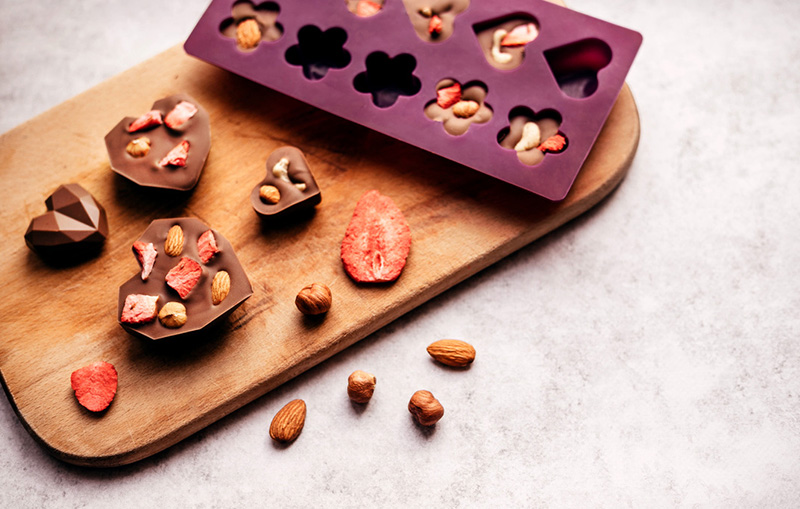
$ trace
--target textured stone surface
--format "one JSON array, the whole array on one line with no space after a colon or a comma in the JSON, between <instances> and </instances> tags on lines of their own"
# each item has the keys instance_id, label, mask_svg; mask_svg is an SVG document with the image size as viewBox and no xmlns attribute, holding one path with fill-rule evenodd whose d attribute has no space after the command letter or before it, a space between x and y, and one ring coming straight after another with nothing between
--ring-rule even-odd
<instances>
[{"instance_id":1,"label":"textured stone surface","mask_svg":"<svg viewBox=\"0 0 800 509\"><path fill-rule=\"evenodd\" d=\"M68 466L49 457L27 434L3 397L0 405L0 507L72 507L145 506L240 507L245 505L353 507L359 499L383 506L494 507L798 507L800 499L800 305L800 189L797 121L800 44L800 3L777 0L756 3L713 1L638 2L631 0L571 1L573 8L643 32L645 40L628 80L641 110L642 140L629 177L607 202L594 211L451 290L337 356L165 452L129 467L100 471ZM117 3L68 1L53 3L0 2L0 130L6 129L185 38L206 1ZM267 431L273 414L295 397L308 402L308 416L302 436L289 447L274 447ZM475 363L466 371L445 370L429 359L424 347L444 337L466 339L478 349ZM406 408L410 395L422 388L432 391L445 407L445 416L430 434L416 429ZM364 409L352 407L346 395L347 375L357 368L377 375L376 395ZM149 17L157 9L177 18L169 31Z\"/></svg>"}]
</instances>

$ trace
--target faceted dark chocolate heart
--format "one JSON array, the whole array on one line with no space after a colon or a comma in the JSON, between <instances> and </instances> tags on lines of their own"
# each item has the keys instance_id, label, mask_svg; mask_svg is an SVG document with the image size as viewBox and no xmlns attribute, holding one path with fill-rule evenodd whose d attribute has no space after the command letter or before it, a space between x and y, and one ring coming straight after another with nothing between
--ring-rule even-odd
<instances>
[{"instance_id":1,"label":"faceted dark chocolate heart","mask_svg":"<svg viewBox=\"0 0 800 509\"><path fill-rule=\"evenodd\" d=\"M254 187L251 193L251 204L258 215L265 219L271 218L278 215L282 217L288 215L294 216L297 212L313 210L314 206L321 202L320 190L310 170L308 163L301 150L290 146L285 146L277 149L267 158L267 175L261 182ZM265 186L270 192L263 196L261 191Z\"/></svg>"},{"instance_id":2,"label":"faceted dark chocolate heart","mask_svg":"<svg viewBox=\"0 0 800 509\"><path fill-rule=\"evenodd\" d=\"M99 249L108 235L108 223L105 210L94 198L91 194L78 184L67 184L59 187L46 201L48 212L32 220L25 234L26 243L33 250L43 256L71 256L85 254Z\"/></svg>"}]
</instances>

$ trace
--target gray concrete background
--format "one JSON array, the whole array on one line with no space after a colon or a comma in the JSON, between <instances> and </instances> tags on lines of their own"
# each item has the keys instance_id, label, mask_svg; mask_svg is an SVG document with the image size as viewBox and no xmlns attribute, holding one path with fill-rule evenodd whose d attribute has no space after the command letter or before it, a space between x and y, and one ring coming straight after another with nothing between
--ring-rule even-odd
<instances>
[{"instance_id":1,"label":"gray concrete background","mask_svg":"<svg viewBox=\"0 0 800 509\"><path fill-rule=\"evenodd\" d=\"M161 454L130 466L109 470L82 469L53 460L28 437L4 397L0 403L0 507L235 507L248 506L618 507L800 507L800 235L800 158L797 152L800 69L799 2L572 0L574 9L641 31L646 39L628 80L641 110L642 140L634 165L619 190L596 210L449 291L344 352ZM0 0L0 133L186 38L207 2L99 1L31 2ZM290 448L275 448L266 434L271 418L284 403L299 396L310 406L305 431ZM463 338L475 344L479 358L467 372L445 370L429 361L424 346L443 337ZM447 413L433 433L424 434L411 424L405 405L417 388L430 388L444 404ZM353 410L344 393L347 375L356 368L371 371L379 377L375 398L362 414ZM168 12L169 26L152 22L152 12Z\"/></svg>"}]
</instances>

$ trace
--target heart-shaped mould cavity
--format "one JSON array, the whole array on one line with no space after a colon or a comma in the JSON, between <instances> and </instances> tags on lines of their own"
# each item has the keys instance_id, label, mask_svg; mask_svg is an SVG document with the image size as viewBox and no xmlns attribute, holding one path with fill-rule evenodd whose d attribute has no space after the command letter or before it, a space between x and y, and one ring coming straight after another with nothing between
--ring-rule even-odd
<instances>
[{"instance_id":1,"label":"heart-shaped mould cavity","mask_svg":"<svg viewBox=\"0 0 800 509\"><path fill-rule=\"evenodd\" d=\"M500 130L496 138L502 148L515 151L520 162L529 166L535 166L542 162L547 154L560 153L567 149L568 143L567 137L559 130L562 122L562 117L557 111L550 109L544 110L537 114L530 108L523 106L513 108L509 114L509 125Z\"/></svg>"},{"instance_id":2,"label":"heart-shaped mould cavity","mask_svg":"<svg viewBox=\"0 0 800 509\"><path fill-rule=\"evenodd\" d=\"M267 170L266 177L254 187L251 193L251 203L257 214L263 218L271 218L278 215L282 216L296 213L303 210L309 210L322 201L320 190L310 170L308 163L303 154L298 148L286 146L279 148L270 154L266 163Z\"/></svg>"},{"instance_id":3,"label":"heart-shaped mould cavity","mask_svg":"<svg viewBox=\"0 0 800 509\"><path fill-rule=\"evenodd\" d=\"M252 295L252 287L230 243L219 233L195 218L155 219L133 245L133 250L142 265L142 271L119 287L118 318L121 325L131 334L154 340L197 332L224 318ZM166 327L162 318L152 317L152 312L161 312L167 303L177 303L185 308L185 323L176 328ZM180 228L180 241L176 242L177 235L168 233L176 226ZM217 304L220 294L225 296Z\"/></svg>"},{"instance_id":4,"label":"heart-shaped mould cavity","mask_svg":"<svg viewBox=\"0 0 800 509\"><path fill-rule=\"evenodd\" d=\"M220 25L220 33L224 36L234 40L241 51L249 52L257 48L261 42L274 42L281 38L283 31L283 27L277 20L281 9L277 3L269 1L256 5L248 0L241 0L234 3L231 12L231 17L225 19Z\"/></svg>"},{"instance_id":5,"label":"heart-shaped mould cavity","mask_svg":"<svg viewBox=\"0 0 800 509\"><path fill-rule=\"evenodd\" d=\"M349 11L359 17L365 18L373 16L382 10L385 4L384 0L344 0Z\"/></svg>"},{"instance_id":6,"label":"heart-shaped mould cavity","mask_svg":"<svg viewBox=\"0 0 800 509\"><path fill-rule=\"evenodd\" d=\"M331 28L323 32L319 27L312 25L305 25L298 32L298 43L288 48L285 54L285 59L289 64L302 67L305 78L309 80L318 80L323 79L330 69L343 69L351 63L351 54L343 47L348 38L346 30L336 27Z\"/></svg>"},{"instance_id":7,"label":"heart-shaped mould cavity","mask_svg":"<svg viewBox=\"0 0 800 509\"><path fill-rule=\"evenodd\" d=\"M457 136L465 134L473 123L482 124L489 122L493 115L492 109L485 101L488 91L486 85L478 81L469 82L462 86L458 81L448 78L440 81L436 86L437 98L427 103L424 110L425 115L431 120L443 123L444 130L450 135Z\"/></svg>"},{"instance_id":8,"label":"heart-shaped mould cavity","mask_svg":"<svg viewBox=\"0 0 800 509\"><path fill-rule=\"evenodd\" d=\"M112 170L141 186L186 191L195 187L199 179L210 149L210 130L208 113L191 97L185 94L178 94L155 101L150 112L141 117L125 117L106 135L105 140ZM145 127L132 132L128 130L133 126L149 115L149 122L144 122ZM177 118L176 122L169 121L172 117Z\"/></svg>"},{"instance_id":9,"label":"heart-shaped mould cavity","mask_svg":"<svg viewBox=\"0 0 800 509\"><path fill-rule=\"evenodd\" d=\"M27 245L34 251L47 258L68 258L93 254L99 251L108 235L109 230L106 212L90 193L77 183L60 185L45 201L48 212L33 219L30 223L24 237Z\"/></svg>"},{"instance_id":10,"label":"heart-shaped mould cavity","mask_svg":"<svg viewBox=\"0 0 800 509\"><path fill-rule=\"evenodd\" d=\"M421 90L421 81L412 73L416 67L416 59L410 54L402 53L392 58L385 53L380 51L369 54L366 59L366 71L360 73L354 78L353 85L358 92L371 94L373 104L380 108L387 108L395 104L400 96L414 96Z\"/></svg>"},{"instance_id":11,"label":"heart-shaped mould cavity","mask_svg":"<svg viewBox=\"0 0 800 509\"><path fill-rule=\"evenodd\" d=\"M426 42L442 42L448 39L454 32L454 24L456 17L469 7L470 0L403 0L406 12L415 32L420 39Z\"/></svg>"},{"instance_id":12,"label":"heart-shaped mould cavity","mask_svg":"<svg viewBox=\"0 0 800 509\"><path fill-rule=\"evenodd\" d=\"M476 24L473 28L479 45L488 63L499 70L511 70L520 66L524 59L526 46L536 40L539 34L539 23L532 15L524 13L516 13Z\"/></svg>"},{"instance_id":13,"label":"heart-shaped mould cavity","mask_svg":"<svg viewBox=\"0 0 800 509\"><path fill-rule=\"evenodd\" d=\"M612 58L611 48L604 41L594 38L579 41L545 51L544 56L561 90L567 95L574 98L585 98L591 96L598 89L599 83L598 72L609 64Z\"/></svg>"}]
</instances>

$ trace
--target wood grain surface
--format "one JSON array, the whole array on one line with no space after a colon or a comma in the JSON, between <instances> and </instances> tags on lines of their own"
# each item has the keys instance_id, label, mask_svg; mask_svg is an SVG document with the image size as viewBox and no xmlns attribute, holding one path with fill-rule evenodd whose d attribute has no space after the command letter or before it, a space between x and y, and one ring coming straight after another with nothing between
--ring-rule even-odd
<instances>
[{"instance_id":1,"label":"wood grain surface","mask_svg":"<svg viewBox=\"0 0 800 509\"><path fill-rule=\"evenodd\" d=\"M68 101L0 137L0 170L5 190L0 222L5 275L0 310L0 371L5 390L23 425L54 456L77 465L112 466L134 462L168 447L312 367L436 295L591 208L614 189L626 173L638 143L639 121L629 88L624 88L594 149L565 201L552 203L441 158L320 111L186 56L178 46ZM116 322L117 287L140 270L130 247L154 218L195 216L222 233L231 242L254 287L254 295L216 329L195 340L151 342L130 336ZM195 192L179 194L140 188L111 172L102 137L123 117L146 112L154 100L181 91L194 96L211 114L212 149ZM405 213L414 239L405 271L396 283L382 286L358 286L345 275L339 257L340 243L358 197L371 188L390 196ZM29 220L45 211L44 200L60 183L79 182L107 209L111 232L100 256L71 267L50 267L26 247L23 236ZM313 218L269 226L263 226L249 203L250 190L266 174L265 160L272 151L286 143L303 148L323 194ZM113 363L119 372L119 390L109 410L94 416L76 403L69 381L72 371L100 359ZM333 307L324 319L307 319L296 310L293 298L302 287L315 281L327 283L333 291Z\"/></svg>"}]
</instances>

